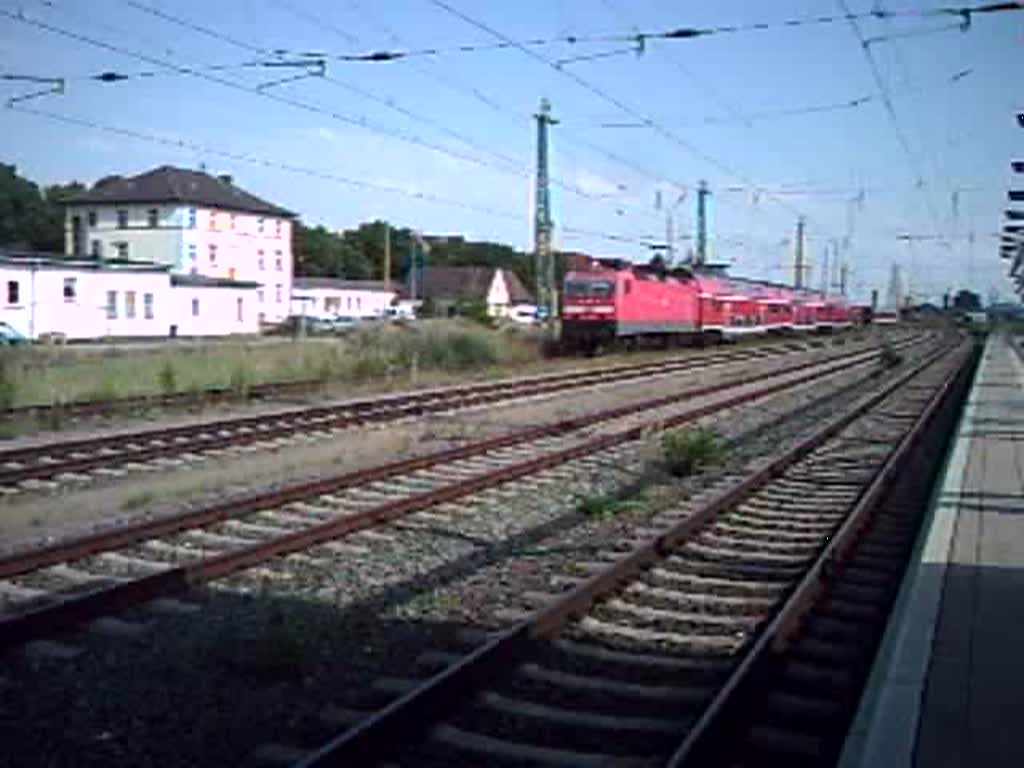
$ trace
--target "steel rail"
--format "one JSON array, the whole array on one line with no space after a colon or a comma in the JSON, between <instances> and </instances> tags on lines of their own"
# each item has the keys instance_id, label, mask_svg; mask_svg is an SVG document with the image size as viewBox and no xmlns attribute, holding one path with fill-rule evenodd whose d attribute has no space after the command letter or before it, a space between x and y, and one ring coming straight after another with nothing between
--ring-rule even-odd
<instances>
[{"instance_id":1,"label":"steel rail","mask_svg":"<svg viewBox=\"0 0 1024 768\"><path fill-rule=\"evenodd\" d=\"M208 450L257 442L292 434L305 427L336 428L380 422L519 397L546 394L577 385L588 386L638 378L646 374L666 374L703 367L708 364L723 365L748 359L749 355L731 355L722 352L718 357L653 364L635 367L625 366L619 371L572 372L528 379L513 379L352 401L260 415L219 420L168 428L49 443L0 452L0 464L36 461L45 457L59 459L17 468L0 468L0 486L14 484L29 479L42 479L69 472L79 472L108 465L111 460L142 461L184 450ZM124 445L149 442L149 446L126 450ZM96 454L104 448L116 451L111 455ZM190 439L196 443L182 443Z\"/></svg>"},{"instance_id":2,"label":"steel rail","mask_svg":"<svg viewBox=\"0 0 1024 768\"><path fill-rule=\"evenodd\" d=\"M826 364L814 362L798 364L725 385L705 385L674 394L604 410L596 413L517 431L485 440L314 481L296 484L268 493L259 493L171 517L144 521L57 542L23 552L15 552L0 557L0 578L8 578L50 565L129 545L139 541L250 514L265 509L422 469L541 438L557 436L615 419L689 399L715 394L763 380L782 376ZM847 362L834 364L818 375L826 375L868 362L880 353L863 352L852 354Z\"/></svg>"},{"instance_id":3,"label":"steel rail","mask_svg":"<svg viewBox=\"0 0 1024 768\"><path fill-rule=\"evenodd\" d=\"M913 424L890 453L885 462L844 520L739 664L731 674L667 764L668 768L707 764L728 725L729 718L739 709L757 671L773 656L782 654L791 647L805 618L837 579L854 551L863 532L870 523L883 497L901 471L952 391L972 370L964 353L964 359L943 382Z\"/></svg>"},{"instance_id":4,"label":"steel rail","mask_svg":"<svg viewBox=\"0 0 1024 768\"><path fill-rule=\"evenodd\" d=\"M833 418L781 455L755 466L750 475L733 483L685 519L644 543L568 592L509 629L503 631L480 647L355 726L345 731L298 765L302 768L322 768L326 766L352 766L372 764L449 713L470 694L486 684L493 683L494 669L508 669L535 640L549 638L587 611L597 600L664 556L706 525L709 521L770 481L936 363L947 358L953 351L948 347L938 351L878 391L862 398L845 412Z\"/></svg>"},{"instance_id":5,"label":"steel rail","mask_svg":"<svg viewBox=\"0 0 1024 768\"><path fill-rule=\"evenodd\" d=\"M872 361L879 353L859 353L844 362L803 364L762 378L780 378L810 367L817 370L687 410L682 414L591 438L573 446L403 498L261 542L231 550L182 566L174 566L152 575L98 588L27 612L0 619L0 651L61 630L78 623L164 595L171 595L214 579L221 578L255 564L337 538L558 465L585 455L643 437L649 430L677 426L715 412L763 398ZM263 495L259 500L247 500L185 515L191 521L204 514L211 520L223 519L236 510L253 511L310 496L309 487L316 487L320 493L328 492L329 480ZM615 408L616 415L627 415L652 408L649 402ZM16 560L6 563L7 572L23 572ZM109 533L118 538L118 546L136 534ZM653 401L664 405L680 399L678 394ZM50 564L57 555L52 548L41 556ZM87 537L83 546L97 546L97 536ZM722 390L713 386L704 388L705 394ZM135 529L151 532L150 523ZM479 450L479 446L466 446L463 450ZM591 415L577 421L586 422L595 418ZM749 381L728 388L749 386ZM26 562L34 557L29 551ZM173 525L181 520L166 521Z\"/></svg>"}]
</instances>

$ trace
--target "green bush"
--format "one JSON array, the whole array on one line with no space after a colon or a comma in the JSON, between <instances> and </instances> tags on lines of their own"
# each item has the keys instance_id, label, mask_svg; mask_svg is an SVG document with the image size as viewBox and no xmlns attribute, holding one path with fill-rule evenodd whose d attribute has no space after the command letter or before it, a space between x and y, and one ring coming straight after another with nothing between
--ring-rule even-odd
<instances>
[{"instance_id":1,"label":"green bush","mask_svg":"<svg viewBox=\"0 0 1024 768\"><path fill-rule=\"evenodd\" d=\"M165 395L173 395L177 389L177 377L175 368L170 361L165 361L159 370L158 375L158 383L161 393Z\"/></svg>"},{"instance_id":2,"label":"green bush","mask_svg":"<svg viewBox=\"0 0 1024 768\"><path fill-rule=\"evenodd\" d=\"M475 301L460 305L459 310L459 314L468 319L474 322L487 327L493 327L494 321L488 310L487 304L483 301Z\"/></svg>"},{"instance_id":3,"label":"green bush","mask_svg":"<svg viewBox=\"0 0 1024 768\"><path fill-rule=\"evenodd\" d=\"M251 373L248 367L243 363L237 363L231 370L229 382L229 387L232 393L238 397L247 397L251 384Z\"/></svg>"},{"instance_id":4,"label":"green bush","mask_svg":"<svg viewBox=\"0 0 1024 768\"><path fill-rule=\"evenodd\" d=\"M14 360L7 350L0 350L0 410L5 410L14 406L17 398L18 390Z\"/></svg>"},{"instance_id":5,"label":"green bush","mask_svg":"<svg viewBox=\"0 0 1024 768\"><path fill-rule=\"evenodd\" d=\"M578 508L581 513L588 517L601 518L605 518L613 516L622 509L622 501L613 495L603 494L597 494L595 495L588 495L580 497Z\"/></svg>"},{"instance_id":6,"label":"green bush","mask_svg":"<svg viewBox=\"0 0 1024 768\"><path fill-rule=\"evenodd\" d=\"M894 349L887 340L882 346L880 354L880 361L885 368L892 368L897 366L903 362L903 356Z\"/></svg>"},{"instance_id":7,"label":"green bush","mask_svg":"<svg viewBox=\"0 0 1024 768\"><path fill-rule=\"evenodd\" d=\"M666 470L675 477L685 477L722 462L726 454L726 447L720 437L710 430L698 429L682 429L664 432L660 442L662 461Z\"/></svg>"}]
</instances>

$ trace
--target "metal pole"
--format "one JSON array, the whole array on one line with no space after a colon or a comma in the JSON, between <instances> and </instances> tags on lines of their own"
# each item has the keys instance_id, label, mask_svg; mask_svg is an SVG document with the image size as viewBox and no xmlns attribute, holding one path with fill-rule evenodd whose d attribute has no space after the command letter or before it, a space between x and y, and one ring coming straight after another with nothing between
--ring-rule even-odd
<instances>
[{"instance_id":1,"label":"metal pole","mask_svg":"<svg viewBox=\"0 0 1024 768\"><path fill-rule=\"evenodd\" d=\"M417 265L416 242L414 232L409 241L410 255L410 298L414 303L417 297Z\"/></svg>"},{"instance_id":2,"label":"metal pole","mask_svg":"<svg viewBox=\"0 0 1024 768\"><path fill-rule=\"evenodd\" d=\"M554 265L551 250L551 244L553 224L551 217L548 162L548 127L559 122L550 116L551 106L547 98L541 98L539 111L535 116L537 123L537 156L534 233L535 237L535 270L538 310L544 308L549 329L553 329L555 309Z\"/></svg>"},{"instance_id":3,"label":"metal pole","mask_svg":"<svg viewBox=\"0 0 1024 768\"><path fill-rule=\"evenodd\" d=\"M700 180L698 185L697 204L697 242L696 265L702 265L706 263L707 249L706 197L710 194L705 180Z\"/></svg>"},{"instance_id":4,"label":"metal pole","mask_svg":"<svg viewBox=\"0 0 1024 768\"><path fill-rule=\"evenodd\" d=\"M671 208L667 211L666 225L667 259L667 266L671 267L674 263L675 256L674 241L674 231L673 212Z\"/></svg>"},{"instance_id":5,"label":"metal pole","mask_svg":"<svg viewBox=\"0 0 1024 768\"><path fill-rule=\"evenodd\" d=\"M797 224L795 251L794 275L796 288L803 288L804 266L804 230L805 222L803 217L799 217Z\"/></svg>"},{"instance_id":6,"label":"metal pole","mask_svg":"<svg viewBox=\"0 0 1024 768\"><path fill-rule=\"evenodd\" d=\"M390 291L391 254L391 250L390 227L389 223L385 222L384 245L384 281L385 291Z\"/></svg>"}]
</instances>

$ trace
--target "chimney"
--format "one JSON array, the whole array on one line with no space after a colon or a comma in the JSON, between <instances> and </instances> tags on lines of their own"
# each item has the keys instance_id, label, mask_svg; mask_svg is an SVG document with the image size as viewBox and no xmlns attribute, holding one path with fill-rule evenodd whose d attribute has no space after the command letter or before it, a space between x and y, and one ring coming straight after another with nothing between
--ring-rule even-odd
<instances>
[{"instance_id":1,"label":"chimney","mask_svg":"<svg viewBox=\"0 0 1024 768\"><path fill-rule=\"evenodd\" d=\"M228 174L221 174L217 177L220 182L230 187L233 183L233 177Z\"/></svg>"}]
</instances>

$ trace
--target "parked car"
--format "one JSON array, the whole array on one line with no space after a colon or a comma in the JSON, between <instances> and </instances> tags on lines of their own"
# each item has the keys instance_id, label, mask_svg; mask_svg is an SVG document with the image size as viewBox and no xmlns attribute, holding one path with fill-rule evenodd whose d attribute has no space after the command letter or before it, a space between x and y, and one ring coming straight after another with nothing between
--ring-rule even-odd
<instances>
[{"instance_id":1,"label":"parked car","mask_svg":"<svg viewBox=\"0 0 1024 768\"><path fill-rule=\"evenodd\" d=\"M0 346L19 346L28 343L28 339L22 334L7 323L0 321Z\"/></svg>"},{"instance_id":2,"label":"parked car","mask_svg":"<svg viewBox=\"0 0 1024 768\"><path fill-rule=\"evenodd\" d=\"M514 306L508 314L509 319L515 322L523 324L532 324L538 322L538 315L536 307L529 305Z\"/></svg>"},{"instance_id":3,"label":"parked car","mask_svg":"<svg viewBox=\"0 0 1024 768\"><path fill-rule=\"evenodd\" d=\"M346 332L353 329L359 325L361 319L353 317L337 315L331 318L325 322L331 331L335 333Z\"/></svg>"}]
</instances>

